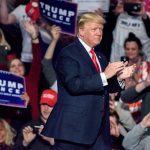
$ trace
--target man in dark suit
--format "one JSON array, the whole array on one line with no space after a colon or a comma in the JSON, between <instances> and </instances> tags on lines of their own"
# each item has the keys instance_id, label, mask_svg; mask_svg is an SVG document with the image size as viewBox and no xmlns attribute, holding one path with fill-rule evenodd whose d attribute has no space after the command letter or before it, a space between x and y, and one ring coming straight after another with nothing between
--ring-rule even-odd
<instances>
[{"instance_id":1,"label":"man in dark suit","mask_svg":"<svg viewBox=\"0 0 150 150\"><path fill-rule=\"evenodd\" d=\"M123 62L117 62L108 64L105 58L101 53L97 54L93 53L93 48L101 42L103 31L103 27L105 20L100 16L95 13L86 13L81 16L78 22L78 38L72 43L66 47L62 49L57 60L56 65L56 69L58 85L58 101L53 110L51 115L48 120L41 134L47 137L53 137L55 140L55 144L53 147L54 150L110 150L111 148L110 136L109 115L109 105L108 92L112 92L122 90L117 79L116 74L119 73L119 80L129 76L133 68L125 68ZM126 72L128 69L128 73Z\"/></svg>"}]
</instances>

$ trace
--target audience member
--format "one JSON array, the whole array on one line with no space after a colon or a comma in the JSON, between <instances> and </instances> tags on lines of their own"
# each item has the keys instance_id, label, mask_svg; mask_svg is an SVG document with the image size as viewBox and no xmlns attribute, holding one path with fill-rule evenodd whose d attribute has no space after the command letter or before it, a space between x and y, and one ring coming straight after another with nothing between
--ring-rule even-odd
<instances>
[{"instance_id":1,"label":"audience member","mask_svg":"<svg viewBox=\"0 0 150 150\"><path fill-rule=\"evenodd\" d=\"M18 137L17 138L16 143L13 148L15 150L22 150L26 149L31 150L49 150L51 149L51 145L46 140L45 141L41 135L40 137L40 133L49 116L50 115L53 108L57 101L57 93L54 91L50 89L46 89L48 90L44 90L41 96L40 103L40 115L38 119L37 120L33 120L26 124L19 133ZM54 141L52 138L51 141L52 142L54 143Z\"/></svg>"},{"instance_id":2,"label":"audience member","mask_svg":"<svg viewBox=\"0 0 150 150\"><path fill-rule=\"evenodd\" d=\"M110 59L112 62L120 60L120 58L123 54L124 56L124 51L123 44L124 46L124 41L127 37L130 31L131 32L132 32L140 39L143 46L143 51L146 56L148 61L150 61L150 30L149 26L150 22L150 19L146 13L144 7L144 0L118 0L117 6L116 7L116 11L119 12L119 16L118 16L115 28L113 31L113 41L111 51L111 57ZM137 7L141 8L139 10L134 10L134 8L136 9ZM138 5L136 6L134 7L134 5Z\"/></svg>"},{"instance_id":3,"label":"audience member","mask_svg":"<svg viewBox=\"0 0 150 150\"><path fill-rule=\"evenodd\" d=\"M18 23L20 27L22 34L23 41L22 42L22 47L21 60L24 62L31 62L33 57L32 54L32 40L28 33L23 27L22 25L22 21L29 20L33 20L31 21L36 22L40 17L40 12L39 7L37 1L38 0L31 0L28 4L24 5L20 5L16 8L10 13L8 13L8 10L6 0L1 0L0 7L0 22L4 24L11 24ZM42 36L43 41L49 43L51 39L51 38L47 32L45 32L44 28L40 28L39 33L40 31L41 38Z\"/></svg>"},{"instance_id":4,"label":"audience member","mask_svg":"<svg viewBox=\"0 0 150 150\"><path fill-rule=\"evenodd\" d=\"M110 118L109 116L110 122L110 133L112 137L112 150L124 150L122 146L122 142L124 137L121 133L120 130L120 125L119 118L118 114L114 111L115 112L110 113Z\"/></svg>"},{"instance_id":5,"label":"audience member","mask_svg":"<svg viewBox=\"0 0 150 150\"><path fill-rule=\"evenodd\" d=\"M124 43L125 55L129 60L128 66L135 64L136 64L136 68L135 71L132 76L127 79L126 80L126 89L130 87L130 86L134 86L144 80L149 76L150 72L150 63L146 61L145 60L142 54L142 44L140 40L132 33L129 33L129 35L125 41ZM141 109L141 104L144 99L138 99L140 100L134 103L131 103L132 99L130 101L131 104L128 104L130 111L135 114L133 115L136 117L137 121L141 118L139 116Z\"/></svg>"},{"instance_id":6,"label":"audience member","mask_svg":"<svg viewBox=\"0 0 150 150\"><path fill-rule=\"evenodd\" d=\"M13 145L14 145L14 139L16 135L16 131L8 124L9 123L4 120L5 119L0 118L0 150L11 150Z\"/></svg>"},{"instance_id":7,"label":"audience member","mask_svg":"<svg viewBox=\"0 0 150 150\"><path fill-rule=\"evenodd\" d=\"M117 113L119 117L119 121L121 124L120 128L120 132L124 137L126 133L133 128L136 124L135 120L134 120L130 111L125 109L122 107L122 103L118 101L115 100L117 99L115 99L117 95L117 93L113 93L109 94L110 96L109 107L110 105L110 112L113 112L111 113L115 112Z\"/></svg>"},{"instance_id":8,"label":"audience member","mask_svg":"<svg viewBox=\"0 0 150 150\"><path fill-rule=\"evenodd\" d=\"M57 87L56 76L55 69L54 71L52 60L54 51L56 47L56 45L60 37L60 31L61 31L60 27L53 25L50 30L52 36L52 40L46 52L42 61L43 68L43 72L48 82L50 88L56 91L57 91Z\"/></svg>"},{"instance_id":9,"label":"audience member","mask_svg":"<svg viewBox=\"0 0 150 150\"><path fill-rule=\"evenodd\" d=\"M121 98L123 102L128 103L132 103L138 101L140 99L144 100L142 102L141 110L142 118L150 112L149 104L150 102L149 103L150 91L150 76L148 76L147 79L141 82L134 86L129 87L129 88L124 91L121 92ZM150 134L150 130L149 129L147 133Z\"/></svg>"},{"instance_id":10,"label":"audience member","mask_svg":"<svg viewBox=\"0 0 150 150\"><path fill-rule=\"evenodd\" d=\"M142 120L140 123L135 126L132 130L128 132L126 136L124 138L123 143L123 147L127 150L149 150L150 148L150 136L145 134L147 130L148 127L150 127L150 113L148 113Z\"/></svg>"},{"instance_id":11,"label":"audience member","mask_svg":"<svg viewBox=\"0 0 150 150\"><path fill-rule=\"evenodd\" d=\"M0 110L1 112L1 116L11 119L14 127L18 129L26 122L24 121L29 121L31 118L31 113L32 111L32 116L34 119L38 117L38 92L39 82L41 70L41 51L38 38L38 32L35 26L30 22L27 21L23 23L25 28L31 36L32 38L33 56L34 56L33 59L29 74L26 76L25 77L26 89L25 93L21 96L23 96L22 99L25 100L28 105L30 99L30 101L31 111L29 106L28 109L16 108L3 106L2 105ZM9 71L18 75L23 76L25 75L25 68L22 61L18 58L13 58L15 59L10 60L8 64L8 67Z\"/></svg>"}]
</instances>

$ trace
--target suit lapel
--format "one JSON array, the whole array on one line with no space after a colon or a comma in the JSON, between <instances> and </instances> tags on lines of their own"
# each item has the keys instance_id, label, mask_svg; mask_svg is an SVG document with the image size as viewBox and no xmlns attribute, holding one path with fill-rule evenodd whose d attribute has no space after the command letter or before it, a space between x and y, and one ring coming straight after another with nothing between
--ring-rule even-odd
<instances>
[{"instance_id":1,"label":"suit lapel","mask_svg":"<svg viewBox=\"0 0 150 150\"><path fill-rule=\"evenodd\" d=\"M94 64L91 59L88 53L84 47L80 42L78 39L74 42L77 42L78 50L81 56L84 60L86 63L87 61L87 63L90 67L91 69L92 67L93 72L97 73L97 71Z\"/></svg>"}]
</instances>

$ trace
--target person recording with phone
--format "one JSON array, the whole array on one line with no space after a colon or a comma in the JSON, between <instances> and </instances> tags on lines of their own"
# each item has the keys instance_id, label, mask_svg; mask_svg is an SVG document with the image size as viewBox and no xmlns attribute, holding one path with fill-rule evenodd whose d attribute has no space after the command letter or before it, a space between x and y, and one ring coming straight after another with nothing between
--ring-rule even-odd
<instances>
[{"instance_id":1,"label":"person recording with phone","mask_svg":"<svg viewBox=\"0 0 150 150\"><path fill-rule=\"evenodd\" d=\"M113 30L113 39L111 47L111 51L110 58L111 62L118 61L123 54L124 56L124 49L123 45L125 40L128 36L130 32L132 32L140 39L143 46L143 53L148 57L146 58L149 62L150 60L150 30L149 26L150 22L150 19L146 11L145 12L144 0L118 0L118 2L115 8L114 13L117 14L115 18L114 19L116 18L116 22L115 26Z\"/></svg>"},{"instance_id":2,"label":"person recording with phone","mask_svg":"<svg viewBox=\"0 0 150 150\"><path fill-rule=\"evenodd\" d=\"M51 113L51 112L57 101L57 93L54 91L50 89L45 89L47 90L44 90L41 96L40 101L40 114L39 119L28 122L22 129L18 135L17 138L16 142L13 148L13 150L27 150L25 149L32 150L50 150L51 146L50 144L51 144L54 142L52 138L51 143L49 143L41 136L40 135L41 130L42 132L43 127L46 122L48 118Z\"/></svg>"},{"instance_id":3,"label":"person recording with phone","mask_svg":"<svg viewBox=\"0 0 150 150\"><path fill-rule=\"evenodd\" d=\"M133 94L135 93L133 89L139 84L144 83L144 86L146 86L144 82L149 78L150 72L150 64L147 60L146 62L144 55L142 53L142 44L139 38L137 38L135 34L131 33L129 33L129 35L126 39L124 43L125 56L120 58L122 58L122 60L128 59L128 66L135 64L136 66L135 72L134 72L132 76L125 80L126 82L126 90L128 91L121 92L123 93L125 93L121 95L123 101L131 104L128 104L129 109L133 114L137 122L138 120L139 122L141 112L142 112L142 116L145 116L149 111L149 105L147 105L149 100L148 94L149 96L149 90L145 91L142 95L144 96L138 96L139 94ZM142 108L141 110L141 106L142 104ZM136 96L133 95L138 95ZM129 90L127 89L131 89Z\"/></svg>"}]
</instances>

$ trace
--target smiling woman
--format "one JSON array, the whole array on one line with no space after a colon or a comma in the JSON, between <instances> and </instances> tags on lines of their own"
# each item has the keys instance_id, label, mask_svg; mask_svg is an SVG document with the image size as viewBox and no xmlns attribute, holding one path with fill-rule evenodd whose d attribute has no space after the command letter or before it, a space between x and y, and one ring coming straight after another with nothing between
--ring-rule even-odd
<instances>
[{"instance_id":1,"label":"smiling woman","mask_svg":"<svg viewBox=\"0 0 150 150\"><path fill-rule=\"evenodd\" d=\"M139 83L145 80L146 80L150 73L150 63L146 61L145 60L142 54L142 45L140 40L133 33L129 33L129 35L125 41L124 43L125 55L129 58L129 62L128 65L136 64L136 69L132 76L130 78L126 79L126 89L128 89L130 87L135 86ZM140 113L141 109L141 107L142 101L145 99L139 99L139 101L132 103L133 102L131 98L131 104L128 104L130 110L133 114L135 116L134 114L136 114L136 120L139 121L140 117L140 115L137 116L137 113Z\"/></svg>"},{"instance_id":2,"label":"smiling woman","mask_svg":"<svg viewBox=\"0 0 150 150\"><path fill-rule=\"evenodd\" d=\"M38 37L38 31L35 24L30 23L32 22L26 21L24 22L23 22L25 30L27 30L27 31L31 36L32 37L33 59L29 73L26 76L25 73L25 69L22 61L18 58L14 58L9 61L8 66L8 70L12 73L16 74L20 76L25 77L26 88L21 95L21 99L25 101L27 105L28 105L26 109L11 107L0 106L0 116L4 116L2 117L5 118L9 119L11 124L15 129L19 130L23 124L32 119L31 118L31 117L35 119L36 118L38 117L38 93L38 85L40 76L41 68L41 51L39 43L39 40L34 38L37 37ZM29 102L30 99L30 104ZM31 115L32 112L32 117Z\"/></svg>"},{"instance_id":3,"label":"smiling woman","mask_svg":"<svg viewBox=\"0 0 150 150\"><path fill-rule=\"evenodd\" d=\"M0 118L0 150L1 148L5 150L8 149L6 150L11 150L11 148L14 144L14 139L16 135L16 132L15 131L4 119Z\"/></svg>"}]
</instances>

